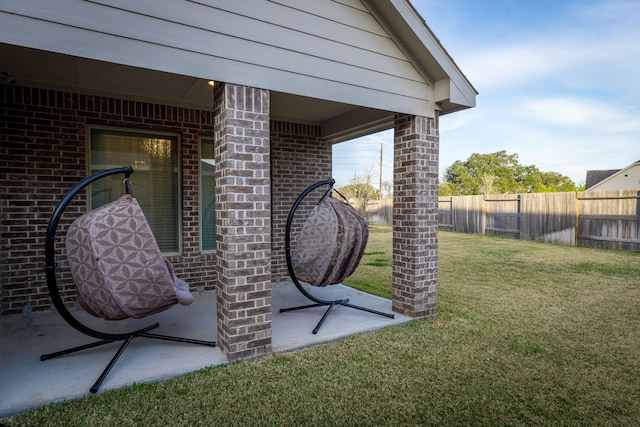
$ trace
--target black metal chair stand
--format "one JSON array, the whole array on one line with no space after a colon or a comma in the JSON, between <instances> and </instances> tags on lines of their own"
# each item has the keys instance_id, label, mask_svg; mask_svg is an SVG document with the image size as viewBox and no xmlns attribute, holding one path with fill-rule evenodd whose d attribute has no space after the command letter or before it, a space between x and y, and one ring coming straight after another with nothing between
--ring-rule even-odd
<instances>
[{"instance_id":1,"label":"black metal chair stand","mask_svg":"<svg viewBox=\"0 0 640 427\"><path fill-rule=\"evenodd\" d=\"M361 306L350 304L348 298L336 300L326 300L316 297L305 289L297 278L293 266L291 256L291 229L295 214L302 201L314 190L325 185L329 186L323 197L326 197L332 190L335 183L335 179L331 179L318 182L308 187L296 200L291 209L287 219L285 235L285 252L288 271L291 279L296 287L305 297L314 302L313 304L280 309L280 313L297 310L322 306L327 306L327 309L318 323L311 333L317 334L325 321L336 305L339 305L383 316L393 319L395 314L387 313Z\"/></svg>"},{"instance_id":2,"label":"black metal chair stand","mask_svg":"<svg viewBox=\"0 0 640 427\"><path fill-rule=\"evenodd\" d=\"M147 332L160 326L157 322L146 327L129 332L113 334L96 330L82 323L72 315L63 302L58 287L56 277L55 244L56 229L65 209L71 201L80 191L93 182L109 175L124 174L124 181L127 194L131 194L130 176L133 172L132 167L122 167L99 172L86 178L73 187L65 196L55 209L47 229L45 244L45 258L47 285L54 306L67 323L80 332L84 334L100 340L95 342L47 354L40 355L42 361L119 341L123 341L119 348L90 390L91 393L96 393L104 380L129 344L133 339L139 337L215 347L216 343L212 341L207 341L149 333Z\"/></svg>"}]
</instances>

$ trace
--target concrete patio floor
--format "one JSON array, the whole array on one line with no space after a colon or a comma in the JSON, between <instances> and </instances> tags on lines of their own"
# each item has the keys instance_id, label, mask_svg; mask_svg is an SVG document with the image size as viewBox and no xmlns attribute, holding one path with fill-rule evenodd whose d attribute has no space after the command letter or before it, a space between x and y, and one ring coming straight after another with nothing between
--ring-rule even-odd
<instances>
[{"instance_id":1,"label":"concrete patio floor","mask_svg":"<svg viewBox=\"0 0 640 427\"><path fill-rule=\"evenodd\" d=\"M55 311L10 316L0 319L0 416L8 416L50 403L77 398L85 396L121 343L114 343L40 362L40 355L97 341L80 333L67 324ZM289 351L334 340L348 336L408 322L410 318L396 313L394 319L343 306L336 306L316 335L311 333L327 308L323 307L280 313L278 309L312 303L289 283L273 286L272 344L274 352ZM99 392L121 388L132 384L163 380L207 367L227 363L227 359L219 348L150 339L137 338L132 341L103 383ZM190 307L178 306L141 320L107 321L90 317L80 309L72 309L75 316L96 329L111 332L125 331L159 322L160 327L150 332L210 341L216 341L216 305L214 292L195 294L195 301ZM334 285L322 288L308 288L315 297L329 300L348 298L351 303L391 314L391 301L355 290L344 285Z\"/></svg>"}]
</instances>

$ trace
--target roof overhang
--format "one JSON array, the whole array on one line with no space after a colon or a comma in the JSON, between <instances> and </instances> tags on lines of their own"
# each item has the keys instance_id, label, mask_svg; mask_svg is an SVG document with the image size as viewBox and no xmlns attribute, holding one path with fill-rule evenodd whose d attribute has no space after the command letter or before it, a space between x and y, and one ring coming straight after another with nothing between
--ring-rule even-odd
<instances>
[{"instance_id":1,"label":"roof overhang","mask_svg":"<svg viewBox=\"0 0 640 427\"><path fill-rule=\"evenodd\" d=\"M476 107L475 98L478 93L447 52L423 19L408 0L390 0L386 1L368 0L363 0L386 29L392 35L421 73L434 89L434 98L441 115L469 108Z\"/></svg>"},{"instance_id":2,"label":"roof overhang","mask_svg":"<svg viewBox=\"0 0 640 427\"><path fill-rule=\"evenodd\" d=\"M9 33L5 33L4 44L0 43L0 73L10 73L20 85L72 91L204 109L211 108L213 103L211 88L203 76L121 64L82 55L63 53L37 49L35 45L23 44ZM403 51L431 89L433 101L430 111L438 110L440 115L475 106L476 92L408 0L361 0ZM271 90L271 114L273 119L318 125L327 139L338 142L393 127L393 113L400 110L373 102L370 106L349 104L341 98L322 93L288 93L284 87L263 87ZM33 39L32 44L37 44L39 40Z\"/></svg>"}]
</instances>

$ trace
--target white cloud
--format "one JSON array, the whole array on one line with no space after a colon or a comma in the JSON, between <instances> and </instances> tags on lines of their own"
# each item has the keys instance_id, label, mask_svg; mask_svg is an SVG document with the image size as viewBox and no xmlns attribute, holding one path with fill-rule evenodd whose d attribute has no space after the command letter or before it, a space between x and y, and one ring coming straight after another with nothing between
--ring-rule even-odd
<instances>
[{"instance_id":1,"label":"white cloud","mask_svg":"<svg viewBox=\"0 0 640 427\"><path fill-rule=\"evenodd\" d=\"M440 132L450 132L468 125L476 120L479 113L477 108L473 108L457 112L454 114L443 116L440 121Z\"/></svg>"},{"instance_id":2,"label":"white cloud","mask_svg":"<svg viewBox=\"0 0 640 427\"><path fill-rule=\"evenodd\" d=\"M640 21L640 1L636 0L580 3L564 12L562 22L541 23L531 27L523 26L522 31L508 34L499 39L480 40L466 39L455 56L456 62L482 94L492 90L510 88L519 85L552 79L565 85L582 85L593 83L595 77L600 78L600 84L618 88L622 86L636 94L640 94L640 80L636 77L640 66L640 33L637 26Z\"/></svg>"},{"instance_id":3,"label":"white cloud","mask_svg":"<svg viewBox=\"0 0 640 427\"><path fill-rule=\"evenodd\" d=\"M502 87L508 87L535 79L544 78L561 72L573 67L584 65L595 59L579 46L561 45L550 46L543 42L534 41L519 43L507 46L495 47L473 53L463 60L463 69L480 92L491 90Z\"/></svg>"},{"instance_id":4,"label":"white cloud","mask_svg":"<svg viewBox=\"0 0 640 427\"><path fill-rule=\"evenodd\" d=\"M589 130L614 133L640 132L640 113L632 114L636 110L590 99L570 98L542 98L526 101L523 106L523 113L531 119L563 126L578 128L582 131Z\"/></svg>"}]
</instances>

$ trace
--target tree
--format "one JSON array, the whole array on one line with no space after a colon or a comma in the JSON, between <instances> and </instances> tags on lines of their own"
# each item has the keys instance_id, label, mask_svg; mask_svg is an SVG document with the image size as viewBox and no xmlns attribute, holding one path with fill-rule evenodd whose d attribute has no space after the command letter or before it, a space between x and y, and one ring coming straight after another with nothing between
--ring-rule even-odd
<instances>
[{"instance_id":1,"label":"tree","mask_svg":"<svg viewBox=\"0 0 640 427\"><path fill-rule=\"evenodd\" d=\"M497 176L490 173L482 173L479 178L479 187L480 193L484 195L491 194L495 193L494 189L496 180L497 180Z\"/></svg>"},{"instance_id":2,"label":"tree","mask_svg":"<svg viewBox=\"0 0 640 427\"><path fill-rule=\"evenodd\" d=\"M380 194L378 190L373 187L371 183L372 177L372 167L362 175L354 175L350 184L338 188L338 191L343 195L349 199L355 199L363 215L366 215L366 207L370 200L375 200L380 199Z\"/></svg>"},{"instance_id":3,"label":"tree","mask_svg":"<svg viewBox=\"0 0 640 427\"><path fill-rule=\"evenodd\" d=\"M474 153L465 161L457 161L447 168L443 177L443 182L440 186L441 195L512 194L516 193L539 192L576 191L577 187L570 178L555 172L541 172L535 165L525 166L519 164L517 154L507 154L506 149L495 153L483 154Z\"/></svg>"},{"instance_id":4,"label":"tree","mask_svg":"<svg viewBox=\"0 0 640 427\"><path fill-rule=\"evenodd\" d=\"M439 196L450 196L454 195L453 190L453 185L449 183L442 180L439 183Z\"/></svg>"},{"instance_id":5,"label":"tree","mask_svg":"<svg viewBox=\"0 0 640 427\"><path fill-rule=\"evenodd\" d=\"M540 179L531 183L531 187L530 192L556 192L558 191L563 192L578 191L579 189L573 181L567 177L555 172L541 172L535 177Z\"/></svg>"},{"instance_id":6,"label":"tree","mask_svg":"<svg viewBox=\"0 0 640 427\"><path fill-rule=\"evenodd\" d=\"M387 180L382 182L382 187L385 197L392 197L393 193L393 182Z\"/></svg>"}]
</instances>

